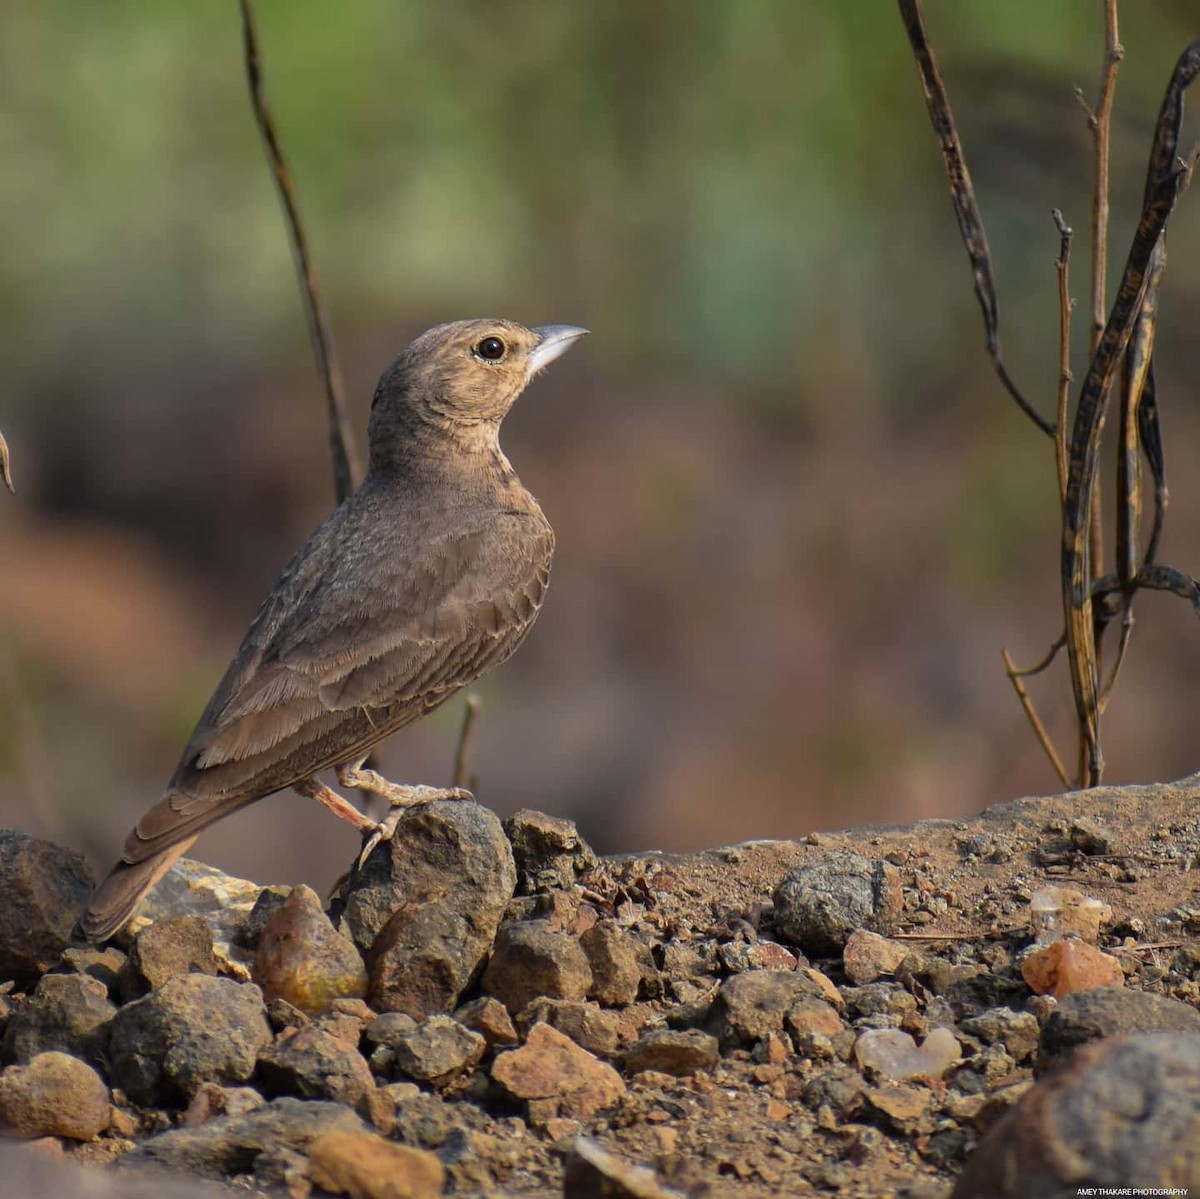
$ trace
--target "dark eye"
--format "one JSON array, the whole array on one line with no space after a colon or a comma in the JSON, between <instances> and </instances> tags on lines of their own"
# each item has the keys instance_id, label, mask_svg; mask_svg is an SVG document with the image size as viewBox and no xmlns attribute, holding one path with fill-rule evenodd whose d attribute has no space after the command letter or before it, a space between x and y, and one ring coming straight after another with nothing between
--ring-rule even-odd
<instances>
[{"instance_id":1,"label":"dark eye","mask_svg":"<svg viewBox=\"0 0 1200 1199\"><path fill-rule=\"evenodd\" d=\"M490 336L482 339L475 347L475 352L477 356L486 361L497 362L504 358L507 348L505 343L500 337Z\"/></svg>"}]
</instances>

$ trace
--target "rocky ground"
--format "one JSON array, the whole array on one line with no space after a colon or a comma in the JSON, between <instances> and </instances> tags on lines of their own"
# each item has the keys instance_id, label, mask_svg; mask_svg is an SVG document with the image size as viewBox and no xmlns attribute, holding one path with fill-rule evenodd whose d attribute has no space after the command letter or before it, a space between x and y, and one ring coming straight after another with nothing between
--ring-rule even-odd
<instances>
[{"instance_id":1,"label":"rocky ground","mask_svg":"<svg viewBox=\"0 0 1200 1199\"><path fill-rule=\"evenodd\" d=\"M250 1194L388 1199L431 1196L615 1197L808 1195L941 1197L1074 1195L1079 1185L1200 1187L1200 778L1173 784L1016 801L968 821L933 821L673 856L648 854L598 860L570 824L528 811L502 823L475 803L441 803L411 813L326 905L310 889L261 887L186 861L163 880L120 945L98 948L67 944L92 882L79 856L16 832L0 833L1 1124L27 1145L0 1151L9 1194L202 1195L206 1178ZM63 1181L67 1161L91 1167L84 1180ZM144 1182L149 1168L168 1169L180 1182Z\"/></svg>"}]
</instances>

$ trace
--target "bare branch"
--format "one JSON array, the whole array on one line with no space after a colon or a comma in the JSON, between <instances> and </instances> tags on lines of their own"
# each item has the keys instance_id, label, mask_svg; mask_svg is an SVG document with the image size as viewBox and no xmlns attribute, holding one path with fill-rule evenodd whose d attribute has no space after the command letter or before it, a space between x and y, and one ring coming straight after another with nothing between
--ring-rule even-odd
<instances>
[{"instance_id":1,"label":"bare branch","mask_svg":"<svg viewBox=\"0 0 1200 1199\"><path fill-rule=\"evenodd\" d=\"M1060 355L1055 430L1055 452L1059 483L1060 505L1065 502L1068 464L1066 433L1070 388L1073 378L1070 366L1070 328L1071 314L1074 305L1069 293L1069 261L1073 230L1066 224L1060 209L1052 209L1052 216L1060 235L1060 253L1056 263L1058 279L1060 322Z\"/></svg>"},{"instance_id":2,"label":"bare branch","mask_svg":"<svg viewBox=\"0 0 1200 1199\"><path fill-rule=\"evenodd\" d=\"M0 434L0 478L9 492L15 495L15 488L12 478L10 466L10 454L8 446L1 432Z\"/></svg>"},{"instance_id":3,"label":"bare branch","mask_svg":"<svg viewBox=\"0 0 1200 1199\"><path fill-rule=\"evenodd\" d=\"M251 0L240 0L246 70L254 113L285 211L296 266L302 288L313 349L325 391L336 495L339 503L349 494L361 476L344 402L340 375L334 356L328 318L321 299L314 269L311 262L292 178L285 159L265 93L261 58Z\"/></svg>"},{"instance_id":4,"label":"bare branch","mask_svg":"<svg viewBox=\"0 0 1200 1199\"><path fill-rule=\"evenodd\" d=\"M1022 410L1046 435L1053 436L1054 430L1050 423L1036 411L1016 386L1003 363L999 335L999 317L989 245L947 95L925 29L919 0L897 0L918 67L932 125L939 140L960 233L971 263L977 296L983 315L988 352L997 376Z\"/></svg>"},{"instance_id":5,"label":"bare branch","mask_svg":"<svg viewBox=\"0 0 1200 1199\"><path fill-rule=\"evenodd\" d=\"M1064 787L1070 788L1072 783L1044 725L1037 713L1023 681L1024 676L1046 667L1063 643L1061 638L1051 650L1045 661L1035 668L1023 671L1018 669L1006 648L1002 653L1007 675L1012 684L1028 720L1038 740Z\"/></svg>"},{"instance_id":6,"label":"bare branch","mask_svg":"<svg viewBox=\"0 0 1200 1199\"><path fill-rule=\"evenodd\" d=\"M467 697L454 760L452 786L456 788L468 787L472 790L475 782L473 777L468 784L467 764L470 743L480 703L476 695L470 693Z\"/></svg>"}]
</instances>

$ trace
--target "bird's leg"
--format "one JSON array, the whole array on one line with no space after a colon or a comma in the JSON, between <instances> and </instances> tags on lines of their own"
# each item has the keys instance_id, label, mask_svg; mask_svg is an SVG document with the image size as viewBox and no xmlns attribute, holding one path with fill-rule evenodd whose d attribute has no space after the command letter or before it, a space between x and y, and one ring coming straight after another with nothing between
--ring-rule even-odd
<instances>
[{"instance_id":1,"label":"bird's leg","mask_svg":"<svg viewBox=\"0 0 1200 1199\"><path fill-rule=\"evenodd\" d=\"M337 816L351 824L362 833L373 833L377 827L376 823L337 793L314 778L310 777L295 783L292 789L305 797L315 799Z\"/></svg>"},{"instance_id":2,"label":"bird's leg","mask_svg":"<svg viewBox=\"0 0 1200 1199\"><path fill-rule=\"evenodd\" d=\"M422 785L405 785L392 783L373 770L363 769L362 761L337 767L336 774L339 782L344 788L361 790L383 797L392 808L408 808L439 800L470 800L474 798L470 791L460 788L438 788Z\"/></svg>"},{"instance_id":3,"label":"bird's leg","mask_svg":"<svg viewBox=\"0 0 1200 1199\"><path fill-rule=\"evenodd\" d=\"M364 758L356 762L336 767L335 771L339 782L343 787L356 789L381 796L389 803L391 810L382 821L362 826L371 834L364 846L359 858L360 867L379 842L392 838L401 815L410 808L441 800L474 800L472 793L464 788L439 788L423 785L405 785L392 783L373 770L363 768Z\"/></svg>"}]
</instances>

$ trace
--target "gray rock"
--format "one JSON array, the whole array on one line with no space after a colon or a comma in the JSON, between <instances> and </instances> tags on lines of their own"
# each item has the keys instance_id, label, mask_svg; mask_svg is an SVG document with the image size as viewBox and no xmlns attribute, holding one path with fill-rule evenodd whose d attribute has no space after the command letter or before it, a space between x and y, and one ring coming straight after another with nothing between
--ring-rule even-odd
<instances>
[{"instance_id":1,"label":"gray rock","mask_svg":"<svg viewBox=\"0 0 1200 1199\"><path fill-rule=\"evenodd\" d=\"M87 975L102 982L111 994L116 994L118 976L127 959L125 954L118 948L112 945L103 947L73 946L65 948L52 973Z\"/></svg>"},{"instance_id":2,"label":"gray rock","mask_svg":"<svg viewBox=\"0 0 1200 1199\"><path fill-rule=\"evenodd\" d=\"M449 1016L435 1015L427 1019L397 1041L395 1048L397 1068L402 1074L440 1089L475 1067L482 1060L488 1044L482 1035L467 1028Z\"/></svg>"},{"instance_id":3,"label":"gray rock","mask_svg":"<svg viewBox=\"0 0 1200 1199\"><path fill-rule=\"evenodd\" d=\"M57 1136L79 1141L91 1141L109 1126L111 1105L108 1088L95 1070L82 1061L65 1053L49 1052L35 1057L29 1064L8 1066L0 1076L0 1125L11 1135L26 1138Z\"/></svg>"},{"instance_id":4,"label":"gray rock","mask_svg":"<svg viewBox=\"0 0 1200 1199\"><path fill-rule=\"evenodd\" d=\"M681 1077L714 1068L719 1056L719 1045L717 1038L698 1029L680 1030L654 1028L643 1031L637 1042L625 1055L624 1064L626 1071L630 1073L649 1070Z\"/></svg>"},{"instance_id":5,"label":"gray rock","mask_svg":"<svg viewBox=\"0 0 1200 1199\"><path fill-rule=\"evenodd\" d=\"M890 932L903 907L898 869L884 861L873 861L851 851L837 850L813 858L787 872L774 894L775 926L782 936L808 953L819 956L839 956L851 934L859 927L885 935Z\"/></svg>"},{"instance_id":6,"label":"gray rock","mask_svg":"<svg viewBox=\"0 0 1200 1199\"><path fill-rule=\"evenodd\" d=\"M364 954L370 979L369 1002L379 1011L405 1011L416 1019L453 1010L478 973L494 939L502 915L515 887L516 875L511 849L496 816L476 803L448 801L424 805L404 815L393 838L379 846L350 881L333 914Z\"/></svg>"},{"instance_id":7,"label":"gray rock","mask_svg":"<svg viewBox=\"0 0 1200 1199\"><path fill-rule=\"evenodd\" d=\"M917 1003L913 995L898 983L886 982L876 982L857 987L845 987L842 992L845 1000L847 1014L852 1018L858 1020L875 1017L887 1017L894 1024L898 1024L904 1016L916 1010ZM888 1026L886 1021L877 1021L875 1027Z\"/></svg>"},{"instance_id":8,"label":"gray rock","mask_svg":"<svg viewBox=\"0 0 1200 1199\"><path fill-rule=\"evenodd\" d=\"M629 1162L584 1136L575 1138L564 1165L563 1199L682 1199L681 1192L663 1187L652 1170Z\"/></svg>"},{"instance_id":9,"label":"gray rock","mask_svg":"<svg viewBox=\"0 0 1200 1199\"><path fill-rule=\"evenodd\" d=\"M570 889L579 876L595 868L598 860L594 852L582 838L573 822L532 810L521 810L504 820L504 830L510 840L517 869L519 894L529 894L553 888Z\"/></svg>"},{"instance_id":10,"label":"gray rock","mask_svg":"<svg viewBox=\"0 0 1200 1199\"><path fill-rule=\"evenodd\" d=\"M284 1147L304 1154L323 1133L335 1130L364 1131L366 1126L353 1111L339 1103L303 1100L288 1097L277 1099L249 1114L217 1118L197 1128L172 1129L146 1141L122 1160L124 1165L155 1164L185 1173L215 1178L253 1172L258 1156Z\"/></svg>"},{"instance_id":11,"label":"gray rock","mask_svg":"<svg viewBox=\"0 0 1200 1199\"><path fill-rule=\"evenodd\" d=\"M417 1022L406 1013L394 1012L381 1014L367 1026L364 1035L369 1045L395 1048L401 1039L413 1031L417 1026Z\"/></svg>"},{"instance_id":12,"label":"gray rock","mask_svg":"<svg viewBox=\"0 0 1200 1199\"><path fill-rule=\"evenodd\" d=\"M503 1002L511 1014L515 1014L533 1000L542 998L582 1000L592 986L592 974L586 955L575 940L566 934L552 931L547 920L534 920L506 926L500 933L482 981L482 990Z\"/></svg>"},{"instance_id":13,"label":"gray rock","mask_svg":"<svg viewBox=\"0 0 1200 1199\"><path fill-rule=\"evenodd\" d=\"M95 882L82 856L44 840L34 838L15 830L4 829L0 831L0 893L5 901L0 906L0 980L31 981L48 970L71 940L73 928L88 902Z\"/></svg>"},{"instance_id":14,"label":"gray rock","mask_svg":"<svg viewBox=\"0 0 1200 1199\"><path fill-rule=\"evenodd\" d=\"M122 1008L109 1026L110 1079L136 1102L146 1106L185 1103L204 1082L243 1083L252 1076L259 1051L272 1040L258 986L198 974L174 977L149 995Z\"/></svg>"},{"instance_id":15,"label":"gray rock","mask_svg":"<svg viewBox=\"0 0 1200 1199\"><path fill-rule=\"evenodd\" d=\"M296 1030L289 1029L279 1034L275 1042L259 1054L258 1073L264 1092L270 1095L292 1095L307 1099L327 1099L353 1106L363 1102L376 1085L366 1061L353 1045L321 1029L310 1025Z\"/></svg>"},{"instance_id":16,"label":"gray rock","mask_svg":"<svg viewBox=\"0 0 1200 1199\"><path fill-rule=\"evenodd\" d=\"M139 907L133 928L144 921L163 922L184 916L202 915L212 929L214 948L217 957L244 962L250 955L242 943L243 930L251 912L266 888L261 884L233 876L193 859L181 858L150 891Z\"/></svg>"},{"instance_id":17,"label":"gray rock","mask_svg":"<svg viewBox=\"0 0 1200 1199\"><path fill-rule=\"evenodd\" d=\"M1200 1011L1176 999L1151 992L1106 987L1074 992L1064 997L1049 1017L1041 1033L1039 1049L1039 1070L1070 1054L1080 1046L1101 1038L1128 1034L1161 1032L1200 1033Z\"/></svg>"},{"instance_id":18,"label":"gray rock","mask_svg":"<svg viewBox=\"0 0 1200 1199\"><path fill-rule=\"evenodd\" d=\"M1051 1199L1084 1193L1083 1188L1141 1188L1136 1193L1149 1193L1149 1188L1178 1188L1173 1193L1195 1193L1200 1181L1200 1034L1172 1032L1109 1038L1076 1050L1070 1060L1027 1092L1016 1107L994 1124L968 1160L951 1199Z\"/></svg>"},{"instance_id":19,"label":"gray rock","mask_svg":"<svg viewBox=\"0 0 1200 1199\"><path fill-rule=\"evenodd\" d=\"M1001 1044L1016 1063L1023 1063L1032 1057L1038 1047L1040 1030L1035 1016L1028 1012L1018 1012L1006 1007L997 1007L961 1022L961 1030L978 1038L987 1044ZM1196 1026L1200 1029L1200 1013Z\"/></svg>"},{"instance_id":20,"label":"gray rock","mask_svg":"<svg viewBox=\"0 0 1200 1199\"><path fill-rule=\"evenodd\" d=\"M97 979L79 974L47 974L40 979L32 995L10 1018L5 1028L1 1054L5 1062L26 1063L39 1054L53 1050L62 1051L98 1064L103 1060L107 1046L109 1024L118 1010L108 999L107 987Z\"/></svg>"},{"instance_id":21,"label":"gray rock","mask_svg":"<svg viewBox=\"0 0 1200 1199\"><path fill-rule=\"evenodd\" d=\"M215 976L218 972L211 927L201 915L189 915L155 922L137 933L132 940L127 961L118 979L118 988L124 1000L136 999L161 986L172 977L194 973Z\"/></svg>"},{"instance_id":22,"label":"gray rock","mask_svg":"<svg viewBox=\"0 0 1200 1199\"><path fill-rule=\"evenodd\" d=\"M592 974L591 996L601 1003L610 1006L626 1006L636 1000L649 952L647 946L634 934L622 928L614 919L602 919L582 934L578 941L588 960Z\"/></svg>"},{"instance_id":23,"label":"gray rock","mask_svg":"<svg viewBox=\"0 0 1200 1199\"><path fill-rule=\"evenodd\" d=\"M825 999L824 991L805 974L762 970L736 975L727 979L721 984L708 1015L708 1031L717 1036L725 1049L756 1042L771 1033L783 1034L787 1015L793 1005L812 998Z\"/></svg>"}]
</instances>

